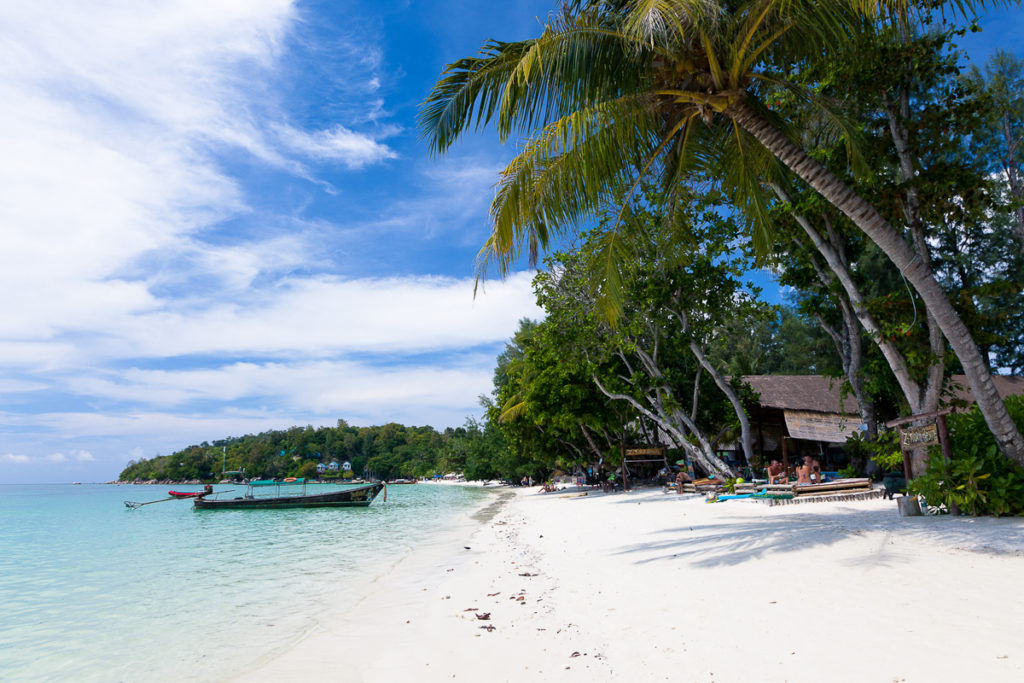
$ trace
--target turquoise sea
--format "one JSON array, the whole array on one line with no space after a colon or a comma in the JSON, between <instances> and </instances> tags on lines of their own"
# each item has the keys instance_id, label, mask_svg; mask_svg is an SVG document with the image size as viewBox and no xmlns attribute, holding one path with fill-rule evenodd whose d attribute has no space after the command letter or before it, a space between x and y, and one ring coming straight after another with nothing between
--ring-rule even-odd
<instances>
[{"instance_id":1,"label":"turquoise sea","mask_svg":"<svg viewBox=\"0 0 1024 683\"><path fill-rule=\"evenodd\" d=\"M0 681L103 681L218 680L289 647L319 621L357 601L368 583L385 573L406 554L419 546L446 542L456 527L469 523L467 513L491 501L490 489L422 484L388 486L386 502L379 497L370 508L288 510L194 511L190 500L163 502L129 511L122 502L165 499L168 488L193 490L199 487L84 485L0 485ZM335 657L359 656L340 645Z\"/></svg>"}]
</instances>

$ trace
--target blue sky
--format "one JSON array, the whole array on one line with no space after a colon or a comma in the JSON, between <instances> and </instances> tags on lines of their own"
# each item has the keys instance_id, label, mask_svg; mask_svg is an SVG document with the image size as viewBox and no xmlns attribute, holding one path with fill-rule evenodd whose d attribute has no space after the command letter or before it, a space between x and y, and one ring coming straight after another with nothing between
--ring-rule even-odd
<instances>
[{"instance_id":1,"label":"blue sky","mask_svg":"<svg viewBox=\"0 0 1024 683\"><path fill-rule=\"evenodd\" d=\"M7 0L0 7L0 271L0 483L110 480L132 459L167 453L192 443L299 424L377 424L392 421L443 428L480 414L476 396L489 391L494 360L522 316L538 317L525 271L488 285L483 296L472 297L474 258L487 233L486 212L497 173L513 152L487 135L469 136L443 159L430 159L414 122L418 107L446 63L475 52L485 38L515 39L536 35L553 1L456 2L294 2L290 0L39 2ZM1020 52L1019 9L990 21L1001 45ZM970 38L971 54L986 54L993 42L987 33Z\"/></svg>"}]
</instances>

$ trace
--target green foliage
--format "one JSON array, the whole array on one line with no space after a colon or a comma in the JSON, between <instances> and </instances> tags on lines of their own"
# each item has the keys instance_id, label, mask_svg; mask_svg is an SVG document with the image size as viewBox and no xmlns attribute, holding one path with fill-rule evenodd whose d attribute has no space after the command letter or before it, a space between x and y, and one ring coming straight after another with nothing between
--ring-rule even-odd
<instances>
[{"instance_id":1,"label":"green foliage","mask_svg":"<svg viewBox=\"0 0 1024 683\"><path fill-rule=\"evenodd\" d=\"M853 478L858 476L858 472L856 467L852 463L845 468L838 471L838 476L841 478Z\"/></svg>"},{"instance_id":2,"label":"green foliage","mask_svg":"<svg viewBox=\"0 0 1024 683\"><path fill-rule=\"evenodd\" d=\"M872 453L872 459L881 467L883 472L894 471L903 472L903 456L899 441L899 434L897 430L889 430L880 433L874 442L868 442L868 447Z\"/></svg>"},{"instance_id":3,"label":"green foliage","mask_svg":"<svg viewBox=\"0 0 1024 683\"><path fill-rule=\"evenodd\" d=\"M856 463L864 463L871 459L881 468L882 472L896 471L903 472L903 458L899 442L899 435L896 429L880 432L874 441L864 439L859 431L846 439L843 449L851 459L851 465L842 471L843 476L858 476Z\"/></svg>"},{"instance_id":4,"label":"green foliage","mask_svg":"<svg viewBox=\"0 0 1024 683\"><path fill-rule=\"evenodd\" d=\"M221 478L222 465L226 470L244 470L248 477L317 477L316 464L352 462L352 472L324 472L324 478L332 478L371 475L383 478L421 477L463 470L475 465L479 473L488 474L491 470L477 466L494 446L479 423L469 419L464 427L450 428L440 433L430 427L409 427L395 423L370 427L353 427L341 420L336 427L296 427L195 445L169 455L132 462L120 474L120 480L200 480L213 483Z\"/></svg>"},{"instance_id":5,"label":"green foliage","mask_svg":"<svg viewBox=\"0 0 1024 683\"><path fill-rule=\"evenodd\" d=\"M1024 472L999 454L994 438L976 406L970 412L950 415L947 419L953 453L952 461L944 461L939 447L933 447L928 461L929 467L926 474L912 481L909 488L912 493L922 495L929 505L948 512L952 504L970 515L1024 515ZM1012 396L1005 400L1008 411L1019 428L1024 427L1024 396Z\"/></svg>"},{"instance_id":6,"label":"green foliage","mask_svg":"<svg viewBox=\"0 0 1024 683\"><path fill-rule=\"evenodd\" d=\"M975 443L966 453L961 453L948 462L943 459L940 453L933 453L929 459L929 468L927 474L912 481L909 486L910 493L924 496L928 505L949 513L953 505L968 515L1024 515L1024 473L1014 467L1000 455L997 446L980 447Z\"/></svg>"}]
</instances>

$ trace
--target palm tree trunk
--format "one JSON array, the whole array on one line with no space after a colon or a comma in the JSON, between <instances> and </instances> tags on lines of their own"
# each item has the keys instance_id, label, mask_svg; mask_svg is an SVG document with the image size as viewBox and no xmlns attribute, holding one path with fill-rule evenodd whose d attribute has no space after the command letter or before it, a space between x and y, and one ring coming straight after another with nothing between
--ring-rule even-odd
<instances>
[{"instance_id":1,"label":"palm tree trunk","mask_svg":"<svg viewBox=\"0 0 1024 683\"><path fill-rule=\"evenodd\" d=\"M921 395L921 387L913 378L906 360L891 340L885 338L878 323L868 309L863 296L853 279L852 274L838 249L838 245L824 239L802 214L793 210L792 215L817 250L823 257L844 291L857 319L873 340L886 360L913 412L918 412ZM771 185L778 197L784 202L792 204L788 195L779 185Z\"/></svg>"},{"instance_id":2,"label":"palm tree trunk","mask_svg":"<svg viewBox=\"0 0 1024 683\"><path fill-rule=\"evenodd\" d=\"M1024 467L1024 441L1001 400L988 369L971 335L937 281L896 230L872 206L845 183L812 158L759 113L741 100L730 106L726 112L735 122L755 138L778 159L843 213L877 245L882 249L917 291L960 360L978 406L1003 453L1019 466Z\"/></svg>"}]
</instances>

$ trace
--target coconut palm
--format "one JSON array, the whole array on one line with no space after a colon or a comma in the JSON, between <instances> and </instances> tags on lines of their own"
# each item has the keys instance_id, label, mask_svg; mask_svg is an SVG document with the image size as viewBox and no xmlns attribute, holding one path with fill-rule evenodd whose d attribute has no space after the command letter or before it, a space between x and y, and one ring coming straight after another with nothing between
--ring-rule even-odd
<instances>
[{"instance_id":1,"label":"coconut palm","mask_svg":"<svg viewBox=\"0 0 1024 683\"><path fill-rule=\"evenodd\" d=\"M503 142L519 134L526 137L522 150L502 172L491 209L492 232L481 254L481 275L492 260L504 275L526 247L535 262L537 250L602 208L622 185L635 187L645 176L659 176L669 197L689 173L714 171L733 202L749 219L755 248L766 249L768 221L761 184L784 166L833 204L886 253L919 294L959 358L979 406L1003 453L1024 467L1024 441L1006 411L978 347L928 267L920 261L897 229L862 197L810 155L771 106L770 96L781 92L809 103L852 141L841 117L811 92L786 79L785 70L794 63L818 59L880 5L902 9L914 3L843 0L573 0L548 22L540 38L516 42L486 42L481 55L450 63L423 106L420 121L433 153L444 153L468 127L494 123ZM607 269L605 286L615 295L618 286L615 268ZM609 264L620 250L612 234L608 249Z\"/></svg>"}]
</instances>

